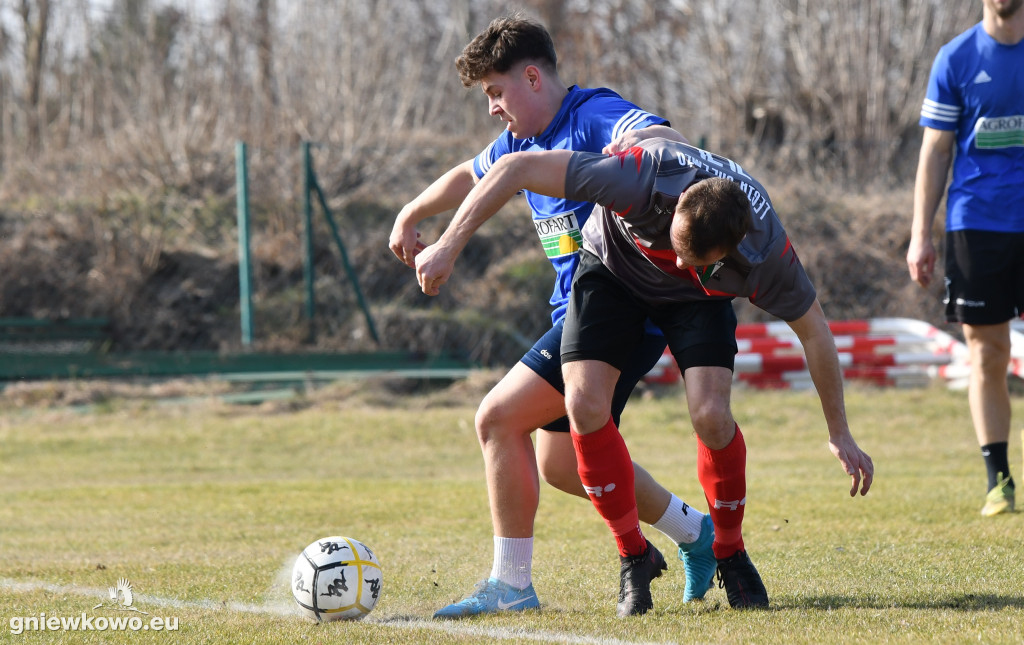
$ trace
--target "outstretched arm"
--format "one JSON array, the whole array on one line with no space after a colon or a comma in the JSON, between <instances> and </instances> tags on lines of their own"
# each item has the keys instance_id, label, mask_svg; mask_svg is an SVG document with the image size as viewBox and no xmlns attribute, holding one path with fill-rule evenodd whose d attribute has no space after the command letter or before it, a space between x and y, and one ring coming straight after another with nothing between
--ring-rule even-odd
<instances>
[{"instance_id":1,"label":"outstretched arm","mask_svg":"<svg viewBox=\"0 0 1024 645\"><path fill-rule=\"evenodd\" d=\"M820 400L828 428L830 450L839 460L845 471L852 479L851 496L855 496L859 487L861 496L867 494L873 479L874 469L872 459L859 448L850 431L846 417L842 377L835 342L819 302L815 300L808 312L789 324L801 341L805 353L808 368Z\"/></svg>"},{"instance_id":2,"label":"outstretched arm","mask_svg":"<svg viewBox=\"0 0 1024 645\"><path fill-rule=\"evenodd\" d=\"M457 208L467 196L475 184L476 178L473 168L473 160L471 159L451 169L435 181L409 203L404 206L396 218L389 240L389 247L396 257L410 267L415 268L415 255L425 246L418 240L419 234L417 227L419 222L443 212Z\"/></svg>"},{"instance_id":3,"label":"outstretched arm","mask_svg":"<svg viewBox=\"0 0 1024 645\"><path fill-rule=\"evenodd\" d=\"M475 231L522 189L553 197L564 197L566 174L571 151L559 150L555 151L521 152L505 155L498 160L470 192L459 208L446 230L435 244L427 247L416 256L417 279L423 292L428 295L437 295L441 285L447 282L453 270L455 261Z\"/></svg>"}]
</instances>

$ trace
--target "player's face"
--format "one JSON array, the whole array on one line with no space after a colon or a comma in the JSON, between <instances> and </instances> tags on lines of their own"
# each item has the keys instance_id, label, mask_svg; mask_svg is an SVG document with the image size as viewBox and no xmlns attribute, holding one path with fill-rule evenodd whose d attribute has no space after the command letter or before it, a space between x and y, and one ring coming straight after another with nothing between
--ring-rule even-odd
<instances>
[{"instance_id":1,"label":"player's face","mask_svg":"<svg viewBox=\"0 0 1024 645\"><path fill-rule=\"evenodd\" d=\"M705 256L701 257L687 255L683 256L677 256L676 261L676 265L679 269L684 270L690 267L700 267L712 265L725 257L726 253L723 251L715 249L710 252Z\"/></svg>"},{"instance_id":2,"label":"player's face","mask_svg":"<svg viewBox=\"0 0 1024 645\"><path fill-rule=\"evenodd\" d=\"M1016 14L1024 4L1024 0L983 0L983 4L993 13L1000 18L1004 20L1008 19Z\"/></svg>"},{"instance_id":3,"label":"player's face","mask_svg":"<svg viewBox=\"0 0 1024 645\"><path fill-rule=\"evenodd\" d=\"M484 77L481 81L481 87L488 99L489 114L496 116L506 123L506 129L517 139L528 138L540 134L543 129L543 124L538 123L539 107L539 96L531 83L531 78L524 67L517 67L504 74L493 73Z\"/></svg>"}]
</instances>

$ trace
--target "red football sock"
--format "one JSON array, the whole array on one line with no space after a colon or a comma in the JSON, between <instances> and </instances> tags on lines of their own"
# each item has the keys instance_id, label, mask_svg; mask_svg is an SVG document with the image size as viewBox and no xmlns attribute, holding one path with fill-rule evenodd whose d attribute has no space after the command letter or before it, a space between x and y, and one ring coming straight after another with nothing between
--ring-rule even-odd
<instances>
[{"instance_id":1,"label":"red football sock","mask_svg":"<svg viewBox=\"0 0 1024 645\"><path fill-rule=\"evenodd\" d=\"M584 435L571 431L571 435L578 462L578 472L594 506L608 525L615 537L620 555L640 555L646 549L646 540L640 529L635 497L633 464L626 445L613 420L609 419L606 425L597 431Z\"/></svg>"},{"instance_id":2,"label":"red football sock","mask_svg":"<svg viewBox=\"0 0 1024 645\"><path fill-rule=\"evenodd\" d=\"M743 549L742 526L746 500L745 466L746 448L743 436L737 424L735 436L728 446L719 450L711 450L698 439L697 475L705 493L715 530L713 549L717 559L726 558Z\"/></svg>"}]
</instances>

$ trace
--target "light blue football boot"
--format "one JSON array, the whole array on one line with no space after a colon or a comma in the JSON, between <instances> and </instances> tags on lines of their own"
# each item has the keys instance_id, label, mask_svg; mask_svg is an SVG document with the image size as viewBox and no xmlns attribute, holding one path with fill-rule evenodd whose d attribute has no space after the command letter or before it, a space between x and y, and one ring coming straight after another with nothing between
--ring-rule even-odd
<instances>
[{"instance_id":1,"label":"light blue football boot","mask_svg":"<svg viewBox=\"0 0 1024 645\"><path fill-rule=\"evenodd\" d=\"M695 542L679 544L678 557L684 564L686 580L683 599L684 603L699 599L703 599L708 590L713 586L713 580L717 567L717 560L712 549L715 534L713 523L710 515L705 515L702 524L700 534Z\"/></svg>"},{"instance_id":2,"label":"light blue football boot","mask_svg":"<svg viewBox=\"0 0 1024 645\"><path fill-rule=\"evenodd\" d=\"M476 615L509 611L521 611L529 609L539 609L540 605L532 584L521 590L515 588L494 578L490 578L479 583L471 595L460 601L441 608L432 615L434 619L457 619Z\"/></svg>"}]
</instances>

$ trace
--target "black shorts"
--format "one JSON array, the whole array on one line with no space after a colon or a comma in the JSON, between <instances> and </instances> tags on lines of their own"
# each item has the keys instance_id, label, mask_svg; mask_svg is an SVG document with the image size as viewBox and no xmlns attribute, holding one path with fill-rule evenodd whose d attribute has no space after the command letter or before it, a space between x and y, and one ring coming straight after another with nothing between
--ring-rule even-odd
<instances>
[{"instance_id":1,"label":"black shorts","mask_svg":"<svg viewBox=\"0 0 1024 645\"><path fill-rule=\"evenodd\" d=\"M617 426L627 401L637 384L654 366L663 354L666 344L664 336L647 333L642 337L639 345L626 362L626 368L622 370L614 392L612 404L612 415ZM563 332L564 317L541 337L520 360L564 396L564 383L561 372L561 363L559 359L560 345ZM568 418L564 416L542 427L546 430L560 432L568 432L570 428Z\"/></svg>"},{"instance_id":2,"label":"black shorts","mask_svg":"<svg viewBox=\"0 0 1024 645\"><path fill-rule=\"evenodd\" d=\"M696 301L653 304L637 297L636 293L615 276L591 253L581 250L581 260L575 275L562 338L561 359L563 363L581 360L600 360L622 371L642 338L645 320L649 319L662 330L680 370L700 366L717 366L733 370L737 347L735 336L737 321L730 298L709 299Z\"/></svg>"},{"instance_id":3,"label":"black shorts","mask_svg":"<svg viewBox=\"0 0 1024 645\"><path fill-rule=\"evenodd\" d=\"M945 262L946 278L945 311L947 321L972 325L1000 324L1018 316L1024 311L1024 233L1007 233L973 230L947 231Z\"/></svg>"}]
</instances>

